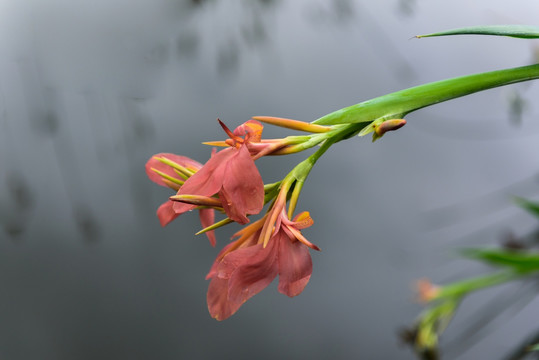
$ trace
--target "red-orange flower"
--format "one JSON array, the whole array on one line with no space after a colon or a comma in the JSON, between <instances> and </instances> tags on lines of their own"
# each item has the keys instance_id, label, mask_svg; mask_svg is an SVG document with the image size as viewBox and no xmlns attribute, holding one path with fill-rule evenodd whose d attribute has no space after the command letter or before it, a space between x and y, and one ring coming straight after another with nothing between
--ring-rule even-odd
<instances>
[{"instance_id":1,"label":"red-orange flower","mask_svg":"<svg viewBox=\"0 0 539 360\"><path fill-rule=\"evenodd\" d=\"M185 180L189 175L197 172L203 165L187 157L168 153L160 153L153 156L147 162L145 168L147 174L150 179L159 185L169 187L177 191L180 189ZM158 208L157 213L158 218L162 226L165 226L177 217L184 212L178 212L173 209L174 201L168 200ZM200 208L199 215L202 227L208 227L214 223L214 210L209 208ZM214 231L208 231L206 234L212 246L215 246L216 242ZM185 169L186 174L183 174L173 167L174 163L179 168Z\"/></svg>"},{"instance_id":2,"label":"red-orange flower","mask_svg":"<svg viewBox=\"0 0 539 360\"><path fill-rule=\"evenodd\" d=\"M309 226L314 223L307 212L301 213L293 221L289 220L283 210L275 227L275 231L266 247L262 243L261 235L263 223L267 220L267 216L239 231L234 237L239 236L239 239L228 245L220 252L206 279L212 279L208 289L207 297L208 307L211 316L218 320L223 320L234 314L243 303L269 285L278 274L279 280L278 291L286 295L292 297L301 293L308 282L312 273L312 261L307 247L298 239L298 235L303 238L299 230Z\"/></svg>"},{"instance_id":3,"label":"red-orange flower","mask_svg":"<svg viewBox=\"0 0 539 360\"><path fill-rule=\"evenodd\" d=\"M187 180L179 190L177 195L195 195L209 197L217 194L224 210L229 218L239 223L244 224L248 222L247 214L258 214L264 206L264 184L249 150L250 141L259 141L262 130L262 125L255 121L248 121L231 132L221 123L231 138L226 142L230 147L220 151L211 157L203 167ZM174 212L181 213L193 209L196 205L179 202L173 204Z\"/></svg>"}]
</instances>

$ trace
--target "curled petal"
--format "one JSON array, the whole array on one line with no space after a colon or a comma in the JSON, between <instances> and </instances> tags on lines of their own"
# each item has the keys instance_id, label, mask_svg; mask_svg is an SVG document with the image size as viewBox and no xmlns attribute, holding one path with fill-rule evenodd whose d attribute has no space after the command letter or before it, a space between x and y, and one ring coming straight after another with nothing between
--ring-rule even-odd
<instances>
[{"instance_id":1,"label":"curled petal","mask_svg":"<svg viewBox=\"0 0 539 360\"><path fill-rule=\"evenodd\" d=\"M312 262L308 248L298 241L291 241L285 233L280 232L275 236L279 238L271 240L279 240L279 251L278 255L279 267L279 280L278 291L290 297L296 296L300 294L308 283L312 273Z\"/></svg>"},{"instance_id":2,"label":"curled petal","mask_svg":"<svg viewBox=\"0 0 539 360\"><path fill-rule=\"evenodd\" d=\"M246 135L246 141L253 142L260 142L262 134L263 129L263 125L259 122L255 120L249 120L236 128L234 131L234 135L238 136L242 136Z\"/></svg>"},{"instance_id":3,"label":"curled petal","mask_svg":"<svg viewBox=\"0 0 539 360\"><path fill-rule=\"evenodd\" d=\"M297 229L303 229L312 226L314 223L313 219L310 216L309 212L305 211L296 216L292 221L291 225L292 225Z\"/></svg>"}]
</instances>

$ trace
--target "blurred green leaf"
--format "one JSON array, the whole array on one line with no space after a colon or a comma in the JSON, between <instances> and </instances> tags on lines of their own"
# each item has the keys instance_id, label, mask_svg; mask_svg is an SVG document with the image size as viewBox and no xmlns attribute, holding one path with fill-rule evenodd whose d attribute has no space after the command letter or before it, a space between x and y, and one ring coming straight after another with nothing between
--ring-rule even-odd
<instances>
[{"instance_id":1,"label":"blurred green leaf","mask_svg":"<svg viewBox=\"0 0 539 360\"><path fill-rule=\"evenodd\" d=\"M539 351L539 344L537 344L533 346L528 350L531 351Z\"/></svg>"},{"instance_id":2,"label":"blurred green leaf","mask_svg":"<svg viewBox=\"0 0 539 360\"><path fill-rule=\"evenodd\" d=\"M526 210L533 215L539 218L539 203L530 201L523 198L517 198L519 197L515 198L515 202L521 207Z\"/></svg>"},{"instance_id":3,"label":"blurred green leaf","mask_svg":"<svg viewBox=\"0 0 539 360\"><path fill-rule=\"evenodd\" d=\"M539 78L539 64L532 65L453 78L421 85L385 95L354 105L336 111L317 119L312 123L324 125L350 124L367 123L380 119L403 119L407 113L435 104L481 91L505 85Z\"/></svg>"},{"instance_id":4,"label":"blurred green leaf","mask_svg":"<svg viewBox=\"0 0 539 360\"><path fill-rule=\"evenodd\" d=\"M520 273L526 273L539 270L539 252L533 251L516 252L511 250L497 249L465 249L461 251L463 256L485 262L492 265L509 267Z\"/></svg>"},{"instance_id":5,"label":"blurred green leaf","mask_svg":"<svg viewBox=\"0 0 539 360\"><path fill-rule=\"evenodd\" d=\"M535 26L515 25L493 25L489 26L476 26L454 29L446 31L423 35L416 35L417 38L442 36L457 35L485 35L504 36L529 39L539 38L539 27Z\"/></svg>"}]
</instances>

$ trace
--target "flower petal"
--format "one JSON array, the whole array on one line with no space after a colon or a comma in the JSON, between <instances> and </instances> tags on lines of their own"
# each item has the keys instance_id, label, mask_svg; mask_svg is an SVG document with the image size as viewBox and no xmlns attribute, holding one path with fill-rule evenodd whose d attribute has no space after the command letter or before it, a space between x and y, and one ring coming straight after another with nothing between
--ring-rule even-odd
<instances>
[{"instance_id":1,"label":"flower petal","mask_svg":"<svg viewBox=\"0 0 539 360\"><path fill-rule=\"evenodd\" d=\"M233 220L239 223L244 224L248 222L247 214L257 214L262 210L264 203L264 184L261 176L246 146L241 146L228 160L226 168L226 175L223 179L222 186L219 196L222 201L223 207L227 215Z\"/></svg>"},{"instance_id":2,"label":"flower petal","mask_svg":"<svg viewBox=\"0 0 539 360\"><path fill-rule=\"evenodd\" d=\"M235 241L228 244L220 251L210 269L209 273L207 274L205 279L208 280L218 276L217 275L218 268L223 256L229 251L227 250L237 242Z\"/></svg>"},{"instance_id":3,"label":"flower petal","mask_svg":"<svg viewBox=\"0 0 539 360\"><path fill-rule=\"evenodd\" d=\"M279 267L279 280L278 291L290 297L298 296L307 284L312 274L312 262L310 254L307 247L298 241L292 241L284 232L280 231L270 242L279 241L278 259Z\"/></svg>"},{"instance_id":4,"label":"flower petal","mask_svg":"<svg viewBox=\"0 0 539 360\"><path fill-rule=\"evenodd\" d=\"M303 229L312 226L314 223L313 219L310 216L309 212L305 211L296 216L292 221L290 225L294 226L297 229Z\"/></svg>"},{"instance_id":5,"label":"flower petal","mask_svg":"<svg viewBox=\"0 0 539 360\"><path fill-rule=\"evenodd\" d=\"M239 308L243 304L228 301L227 295L228 293L228 280L215 277L210 283L207 294L207 299L208 309L212 317L219 321L226 319L235 313Z\"/></svg>"},{"instance_id":6,"label":"flower petal","mask_svg":"<svg viewBox=\"0 0 539 360\"><path fill-rule=\"evenodd\" d=\"M153 156L147 162L145 166L146 173L151 180L160 185L168 187L168 185L163 182L162 177L151 169L153 168L166 174L174 178L179 178L178 174L174 170L171 166L165 164L157 159L158 158L163 157L175 162L182 166L189 168L195 168L197 169L202 167L201 164L189 158L184 156L167 153L160 153Z\"/></svg>"},{"instance_id":7,"label":"flower petal","mask_svg":"<svg viewBox=\"0 0 539 360\"><path fill-rule=\"evenodd\" d=\"M241 238L228 244L220 251L215 260L209 272L206 276L206 280L213 278L217 276L219 266L225 255L226 255L230 252L236 251L239 249L246 248L252 246L256 244L256 240L258 235L254 235L247 238Z\"/></svg>"},{"instance_id":8,"label":"flower petal","mask_svg":"<svg viewBox=\"0 0 539 360\"><path fill-rule=\"evenodd\" d=\"M233 148L227 148L213 155L203 167L188 179L187 179L178 192L181 195L188 194L196 195L211 196L219 192L222 186L223 180L225 176L226 165L230 158L234 156L237 150ZM174 210L179 213L191 210L197 206L185 203L177 202L174 205Z\"/></svg>"},{"instance_id":9,"label":"flower petal","mask_svg":"<svg viewBox=\"0 0 539 360\"><path fill-rule=\"evenodd\" d=\"M244 140L251 142L260 142L262 134L263 129L263 125L259 122L255 120L249 120L236 128L234 131L234 135L238 136L242 136L247 135Z\"/></svg>"},{"instance_id":10,"label":"flower petal","mask_svg":"<svg viewBox=\"0 0 539 360\"><path fill-rule=\"evenodd\" d=\"M161 226L165 226L173 220L180 215L173 210L173 202L169 200L168 200L159 207L157 211L157 216L160 222Z\"/></svg>"},{"instance_id":11,"label":"flower petal","mask_svg":"<svg viewBox=\"0 0 539 360\"><path fill-rule=\"evenodd\" d=\"M245 301L262 290L271 283L277 274L277 264L275 251L273 251L273 247L262 248L262 245L250 245L252 241L243 242L240 246L246 246L230 252L220 260L222 254L227 252L229 248L238 244L239 240L229 244L221 251L206 278L212 278L207 295L208 308L211 316L218 320L223 320L234 314Z\"/></svg>"},{"instance_id":12,"label":"flower petal","mask_svg":"<svg viewBox=\"0 0 539 360\"><path fill-rule=\"evenodd\" d=\"M200 209L199 212L199 216L202 227L205 228L213 224L214 222L215 217L214 210L212 209ZM216 244L216 242L215 233L213 229L212 231L205 232L211 244L214 248Z\"/></svg>"},{"instance_id":13,"label":"flower petal","mask_svg":"<svg viewBox=\"0 0 539 360\"><path fill-rule=\"evenodd\" d=\"M261 244L253 246L235 251L230 253L224 257L219 268L218 277L223 278L229 275L228 301L242 304L250 298L260 292L271 283L278 273L278 265L276 248L275 244L263 248Z\"/></svg>"}]
</instances>

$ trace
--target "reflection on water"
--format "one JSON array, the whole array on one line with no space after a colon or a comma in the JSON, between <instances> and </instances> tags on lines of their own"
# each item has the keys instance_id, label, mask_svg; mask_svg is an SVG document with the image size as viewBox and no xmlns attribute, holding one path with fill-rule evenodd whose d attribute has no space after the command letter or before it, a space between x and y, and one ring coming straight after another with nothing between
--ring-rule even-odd
<instances>
[{"instance_id":1,"label":"reflection on water","mask_svg":"<svg viewBox=\"0 0 539 360\"><path fill-rule=\"evenodd\" d=\"M347 0L333 0L328 2L313 2L307 13L312 23L319 26L324 23L328 23L341 26L345 25L356 17L356 5L353 1Z\"/></svg>"},{"instance_id":2,"label":"reflection on water","mask_svg":"<svg viewBox=\"0 0 539 360\"><path fill-rule=\"evenodd\" d=\"M314 216L316 230L305 234L325 250L313 256L314 274L304 293L291 301L269 288L227 322L217 323L206 314L204 277L217 252L194 235L199 221L192 213L161 229L154 211L169 193L153 186L144 174L144 163L155 152L176 152L204 161L210 150L199 143L224 136L214 120L221 116L233 127L253 115L272 115L311 120L339 108L422 82L525 63L531 50L524 42L467 39L430 41L408 40L417 33L469 23L486 23L491 9L531 22L538 4L532 0L508 8L504 1L435 3L400 0L377 2L344 0L320 1L102 1L75 4L53 0L3 3L0 18L0 170L0 260L6 271L0 272L2 320L0 335L0 357L9 359L182 358L381 358L414 358L398 346L394 330L413 319L421 308L411 301L410 284L418 277L470 273L470 268L447 260L446 255L463 234L473 234L471 241L487 243L508 226L520 235L531 223L506 215L510 194L537 195L536 173L537 127L537 84L493 92L412 115L405 129L374 144L362 139L351 139L328 153L307 182L299 205ZM273 179L284 175L301 157L261 160L263 175ZM459 356L467 360L488 352L500 335L495 333ZM503 325L521 335L528 331L517 322ZM232 229L220 233L219 246L225 245ZM486 223L495 228L485 233L474 233ZM509 345L519 345L516 335Z\"/></svg>"},{"instance_id":3,"label":"reflection on water","mask_svg":"<svg viewBox=\"0 0 539 360\"><path fill-rule=\"evenodd\" d=\"M6 171L6 176L5 191L9 197L0 203L0 218L2 221L2 226L7 234L13 239L18 238L23 233L29 219L34 203L34 191L30 188L26 179L19 173Z\"/></svg>"},{"instance_id":4,"label":"reflection on water","mask_svg":"<svg viewBox=\"0 0 539 360\"><path fill-rule=\"evenodd\" d=\"M196 59L197 55L197 52L199 48L199 36L196 32L187 30L178 35L177 44L178 56L181 58L192 59Z\"/></svg>"},{"instance_id":5,"label":"reflection on water","mask_svg":"<svg viewBox=\"0 0 539 360\"><path fill-rule=\"evenodd\" d=\"M509 119L513 124L517 125L521 124L524 111L526 110L527 101L516 89L508 94L508 97Z\"/></svg>"},{"instance_id":6,"label":"reflection on water","mask_svg":"<svg viewBox=\"0 0 539 360\"><path fill-rule=\"evenodd\" d=\"M404 16L412 16L417 6L417 4L416 0L399 0L398 3L398 12Z\"/></svg>"}]
</instances>

